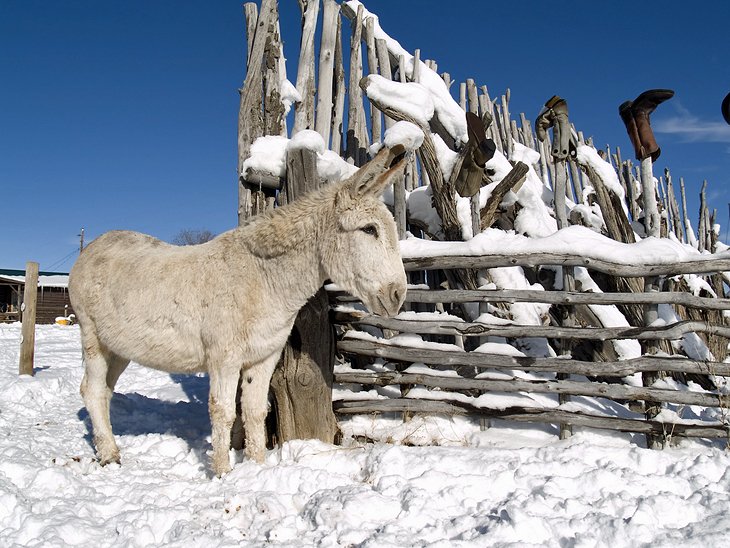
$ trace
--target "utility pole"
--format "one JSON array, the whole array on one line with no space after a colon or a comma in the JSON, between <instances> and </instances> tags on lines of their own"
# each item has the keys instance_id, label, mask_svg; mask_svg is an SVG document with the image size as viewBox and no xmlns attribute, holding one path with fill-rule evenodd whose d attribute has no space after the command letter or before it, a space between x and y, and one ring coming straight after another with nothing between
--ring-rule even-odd
<instances>
[{"instance_id":1,"label":"utility pole","mask_svg":"<svg viewBox=\"0 0 730 548\"><path fill-rule=\"evenodd\" d=\"M84 247L84 228L82 227L79 234L80 238L80 253L83 251Z\"/></svg>"}]
</instances>

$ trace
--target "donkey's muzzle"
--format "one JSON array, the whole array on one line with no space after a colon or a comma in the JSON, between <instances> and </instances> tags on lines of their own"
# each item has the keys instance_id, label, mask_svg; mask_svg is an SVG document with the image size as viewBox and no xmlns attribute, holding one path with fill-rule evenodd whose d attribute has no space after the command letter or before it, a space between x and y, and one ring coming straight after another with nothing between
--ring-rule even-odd
<instances>
[{"instance_id":1,"label":"donkey's muzzle","mask_svg":"<svg viewBox=\"0 0 730 548\"><path fill-rule=\"evenodd\" d=\"M380 310L375 310L376 313L381 316L390 317L396 316L399 312L404 302L406 294L406 286L401 283L395 282L382 287L377 298Z\"/></svg>"}]
</instances>

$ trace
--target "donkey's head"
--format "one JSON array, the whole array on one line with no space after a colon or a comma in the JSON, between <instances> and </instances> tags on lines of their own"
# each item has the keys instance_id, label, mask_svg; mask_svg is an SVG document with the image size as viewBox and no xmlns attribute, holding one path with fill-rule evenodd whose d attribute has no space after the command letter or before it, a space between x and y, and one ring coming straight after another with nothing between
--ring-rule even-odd
<instances>
[{"instance_id":1,"label":"donkey's head","mask_svg":"<svg viewBox=\"0 0 730 548\"><path fill-rule=\"evenodd\" d=\"M333 205L334 229L321 247L322 265L330 279L347 291L361 299L371 312L388 316L396 315L404 301L406 290L406 278L400 255L395 223L392 216L380 199L383 190L403 173L405 162L405 149L401 144L390 148L383 148L375 157L341 185L336 192Z\"/></svg>"}]
</instances>

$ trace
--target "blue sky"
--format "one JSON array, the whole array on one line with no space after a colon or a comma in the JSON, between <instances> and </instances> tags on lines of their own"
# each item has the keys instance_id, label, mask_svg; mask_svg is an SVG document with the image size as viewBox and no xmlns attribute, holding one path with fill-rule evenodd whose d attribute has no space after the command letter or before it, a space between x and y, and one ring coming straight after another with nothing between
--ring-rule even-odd
<instances>
[{"instance_id":1,"label":"blue sky","mask_svg":"<svg viewBox=\"0 0 730 548\"><path fill-rule=\"evenodd\" d=\"M110 229L133 229L169 240L182 229L207 229L219 233L236 225L236 131L239 89L245 76L245 26L241 1L104 1L0 0L0 204L0 268L23 268L27 260L39 261L42 269L68 270L72 266L80 228L85 226L87 241ZM676 97L658 108L652 119L662 152L654 174L669 166L676 181L683 176L688 188L690 213L696 223L699 187L707 178L709 203L717 209L724 239L730 199L730 128L720 116L720 102L730 90L730 3L667 1L656 5L622 0L611 2L539 2L411 1L373 0L364 4L381 18L381 26L409 51L420 47L422 58L432 58L458 82L470 77L488 86L493 97L510 88L513 117L523 112L533 120L544 102L555 93L567 99L572 122L598 145L620 146L626 158L631 147L616 108L648 88L673 88ZM294 81L299 42L299 12L296 0L281 0L282 26L290 80Z\"/></svg>"}]
</instances>

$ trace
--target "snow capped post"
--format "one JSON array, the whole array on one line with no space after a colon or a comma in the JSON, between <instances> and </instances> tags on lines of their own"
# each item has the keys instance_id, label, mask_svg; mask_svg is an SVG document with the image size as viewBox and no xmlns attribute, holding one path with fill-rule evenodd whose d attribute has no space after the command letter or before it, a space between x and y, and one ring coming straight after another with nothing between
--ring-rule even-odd
<instances>
[{"instance_id":1,"label":"snow capped post","mask_svg":"<svg viewBox=\"0 0 730 548\"><path fill-rule=\"evenodd\" d=\"M268 42L269 46L268 52L273 53L270 36L277 34L278 9L276 0L262 0L261 9L258 14L254 3L245 4L249 50L244 84L240 92L240 101L238 119L238 188L239 192L238 209L238 219L239 225L254 214L265 209L266 205L265 195L254 185L246 182L243 176L243 163L249 156L251 146L256 139L265 134L265 119L262 111L265 65L264 60ZM280 77L277 70L276 79ZM272 89L268 84L266 89Z\"/></svg>"},{"instance_id":2,"label":"snow capped post","mask_svg":"<svg viewBox=\"0 0 730 548\"><path fill-rule=\"evenodd\" d=\"M19 375L34 375L35 324L36 322L36 311L39 265L37 262L29 261L26 266L23 295L23 302L21 306L21 310L22 314L21 318L22 324L19 369Z\"/></svg>"},{"instance_id":3,"label":"snow capped post","mask_svg":"<svg viewBox=\"0 0 730 548\"><path fill-rule=\"evenodd\" d=\"M400 121L393 124L385 133L383 142L385 146L392 148L398 144L402 144L408 151L415 151L422 145L424 138L424 134L420 127L412 123L405 121ZM405 183L403 179L399 178L393 182L394 217L396 222L397 231L399 240L405 239L406 235L406 206Z\"/></svg>"},{"instance_id":4,"label":"snow capped post","mask_svg":"<svg viewBox=\"0 0 730 548\"><path fill-rule=\"evenodd\" d=\"M274 395L276 418L276 438L279 444L294 439L316 439L333 444L339 431L331 403L335 350L335 336L333 327L329 321L329 299L323 287L298 312L292 331L279 363L271 379L271 389ZM327 148L320 134L312 130L303 130L295 134L287 145L286 154L287 177L282 193L287 204L320 187L320 179L317 168L318 154L323 154Z\"/></svg>"}]
</instances>

